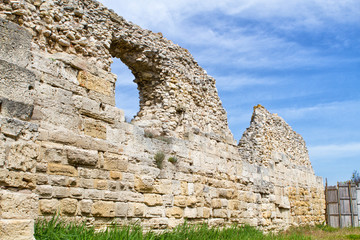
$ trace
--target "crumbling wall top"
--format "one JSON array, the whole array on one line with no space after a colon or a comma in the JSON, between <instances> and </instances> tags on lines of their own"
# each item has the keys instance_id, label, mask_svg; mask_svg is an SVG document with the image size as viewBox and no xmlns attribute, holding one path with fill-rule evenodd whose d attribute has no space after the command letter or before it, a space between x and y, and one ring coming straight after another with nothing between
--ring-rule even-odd
<instances>
[{"instance_id":1,"label":"crumbling wall top","mask_svg":"<svg viewBox=\"0 0 360 240\"><path fill-rule=\"evenodd\" d=\"M199 131L218 136L222 139L233 143L233 137L228 127L226 113L219 98L215 85L215 80L210 76L198 65L189 52L163 37L161 33L153 33L125 20L96 1L90 0L75 1L71 0L27 1L3 1L0 5L0 16L27 28L32 33L33 41L33 48L50 54L63 53L80 56L84 58L98 68L110 72L112 57L120 58L132 71L138 86L140 102L140 110L132 122L143 127L157 135L172 135L183 138L188 131ZM109 91L114 91L113 85Z\"/></svg>"}]
</instances>

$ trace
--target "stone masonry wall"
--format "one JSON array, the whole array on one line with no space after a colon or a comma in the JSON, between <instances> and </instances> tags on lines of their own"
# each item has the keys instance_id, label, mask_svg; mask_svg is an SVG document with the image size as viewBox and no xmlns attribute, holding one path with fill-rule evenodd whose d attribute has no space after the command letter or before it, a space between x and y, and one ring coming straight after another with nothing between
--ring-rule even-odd
<instances>
[{"instance_id":1,"label":"stone masonry wall","mask_svg":"<svg viewBox=\"0 0 360 240\"><path fill-rule=\"evenodd\" d=\"M251 123L237 146L227 125L227 117L217 93L214 79L207 75L187 51L167 40L159 33L152 33L126 21L95 1L45 1L37 0L7 1L0 1L0 213L0 239L32 239L34 219L60 214L64 218L86 221L98 227L103 227L114 221L123 224L139 220L145 228L161 229L170 228L182 223L187 219L192 222L206 222L213 226L235 223L247 223L268 231L283 229L293 225L323 223L325 206L322 179L314 175L303 139L290 128L280 117L271 114L261 106L255 107ZM114 106L114 93L116 76L110 72L111 56L120 58L134 73L140 96L140 111L131 124L125 122L123 111ZM155 161L160 152L165 154L163 161ZM176 161L167 161L174 156Z\"/></svg>"}]
</instances>

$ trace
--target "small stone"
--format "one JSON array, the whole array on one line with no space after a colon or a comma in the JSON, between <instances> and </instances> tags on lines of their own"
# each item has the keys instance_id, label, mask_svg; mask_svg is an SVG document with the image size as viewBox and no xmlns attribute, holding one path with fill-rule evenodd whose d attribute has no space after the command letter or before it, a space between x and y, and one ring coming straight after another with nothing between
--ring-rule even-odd
<instances>
[{"instance_id":1,"label":"small stone","mask_svg":"<svg viewBox=\"0 0 360 240\"><path fill-rule=\"evenodd\" d=\"M63 39L59 39L58 43L62 46L67 47L71 46L70 45L70 42Z\"/></svg>"},{"instance_id":2,"label":"small stone","mask_svg":"<svg viewBox=\"0 0 360 240\"><path fill-rule=\"evenodd\" d=\"M78 9L74 11L74 15L77 17L81 17L80 18L84 15L84 11L79 9Z\"/></svg>"},{"instance_id":3,"label":"small stone","mask_svg":"<svg viewBox=\"0 0 360 240\"><path fill-rule=\"evenodd\" d=\"M69 32L66 34L66 37L70 39L71 40L75 40L75 35L73 33Z\"/></svg>"},{"instance_id":4,"label":"small stone","mask_svg":"<svg viewBox=\"0 0 360 240\"><path fill-rule=\"evenodd\" d=\"M44 32L43 30L43 35L46 37L50 37L51 35L51 31L49 30L45 30Z\"/></svg>"}]
</instances>

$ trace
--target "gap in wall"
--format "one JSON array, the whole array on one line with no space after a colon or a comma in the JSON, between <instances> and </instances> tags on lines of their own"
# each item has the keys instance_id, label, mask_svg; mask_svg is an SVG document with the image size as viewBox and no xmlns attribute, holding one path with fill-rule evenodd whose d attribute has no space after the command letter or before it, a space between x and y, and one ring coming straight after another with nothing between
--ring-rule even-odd
<instances>
[{"instance_id":1,"label":"gap in wall","mask_svg":"<svg viewBox=\"0 0 360 240\"><path fill-rule=\"evenodd\" d=\"M137 84L133 82L135 78L131 71L121 60L117 58L113 58L113 62L111 66L112 72L117 75L117 79L115 87L115 95L116 107L120 108L120 109L124 110L125 114L125 119L128 123L134 118L139 110L139 93L137 89Z\"/></svg>"}]
</instances>

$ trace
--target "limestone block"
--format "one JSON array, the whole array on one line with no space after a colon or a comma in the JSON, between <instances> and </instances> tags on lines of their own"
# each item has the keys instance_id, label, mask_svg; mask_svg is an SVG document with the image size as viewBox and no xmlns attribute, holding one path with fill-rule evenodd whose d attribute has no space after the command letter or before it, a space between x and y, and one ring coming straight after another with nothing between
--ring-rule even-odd
<instances>
[{"instance_id":1,"label":"limestone block","mask_svg":"<svg viewBox=\"0 0 360 240\"><path fill-rule=\"evenodd\" d=\"M150 219L148 224L151 229L167 229L169 224L169 220L166 218L154 218Z\"/></svg>"},{"instance_id":2,"label":"limestone block","mask_svg":"<svg viewBox=\"0 0 360 240\"><path fill-rule=\"evenodd\" d=\"M0 21L0 46L1 44L0 53L0 59L5 60L9 62L15 63L23 67L27 65L30 58L31 34L25 29L16 24L1 18Z\"/></svg>"},{"instance_id":3,"label":"limestone block","mask_svg":"<svg viewBox=\"0 0 360 240\"><path fill-rule=\"evenodd\" d=\"M94 138L105 139L106 139L106 135L107 131L106 126L101 122L97 120L89 119L91 118L86 118L83 123L84 133L85 134Z\"/></svg>"},{"instance_id":4,"label":"limestone block","mask_svg":"<svg viewBox=\"0 0 360 240\"><path fill-rule=\"evenodd\" d=\"M104 199L107 200L118 200L120 196L120 193L119 192L105 191L104 194Z\"/></svg>"},{"instance_id":5,"label":"limestone block","mask_svg":"<svg viewBox=\"0 0 360 240\"><path fill-rule=\"evenodd\" d=\"M51 198L52 196L53 191L53 187L49 185L39 185L37 186L36 187L36 193L42 198Z\"/></svg>"},{"instance_id":6,"label":"limestone block","mask_svg":"<svg viewBox=\"0 0 360 240\"><path fill-rule=\"evenodd\" d=\"M125 131L121 129L107 128L107 140L115 144L121 144L125 142L126 140L126 136ZM123 112L122 114L123 118L120 118L120 121L125 121L125 116Z\"/></svg>"},{"instance_id":7,"label":"limestone block","mask_svg":"<svg viewBox=\"0 0 360 240\"><path fill-rule=\"evenodd\" d=\"M0 217L8 219L22 219L33 218L37 216L38 198L36 194L22 193L13 192L2 190L0 193Z\"/></svg>"},{"instance_id":8,"label":"limestone block","mask_svg":"<svg viewBox=\"0 0 360 240\"><path fill-rule=\"evenodd\" d=\"M110 171L110 178L114 180L121 180L122 178L122 173L118 171Z\"/></svg>"},{"instance_id":9,"label":"limestone block","mask_svg":"<svg viewBox=\"0 0 360 240\"><path fill-rule=\"evenodd\" d=\"M163 204L162 196L161 195L153 194L144 194L144 203L148 206L158 206Z\"/></svg>"},{"instance_id":10,"label":"limestone block","mask_svg":"<svg viewBox=\"0 0 360 240\"><path fill-rule=\"evenodd\" d=\"M33 110L33 97L34 85L36 77L33 73L26 69L2 60L0 60L0 95L4 102L4 109L5 116L11 117L15 117L19 118L23 120L29 120L32 114Z\"/></svg>"},{"instance_id":11,"label":"limestone block","mask_svg":"<svg viewBox=\"0 0 360 240\"><path fill-rule=\"evenodd\" d=\"M94 166L97 164L98 160L98 152L93 150L86 150L75 148L68 148L67 151L67 156L69 164L77 166L80 165L90 166Z\"/></svg>"},{"instance_id":12,"label":"limestone block","mask_svg":"<svg viewBox=\"0 0 360 240\"><path fill-rule=\"evenodd\" d=\"M53 189L53 197L60 198L65 198L70 196L70 192L68 187L60 187L54 186Z\"/></svg>"},{"instance_id":13,"label":"limestone block","mask_svg":"<svg viewBox=\"0 0 360 240\"><path fill-rule=\"evenodd\" d=\"M203 207L202 210L203 214L203 218L210 218L211 214L211 209L206 207Z\"/></svg>"},{"instance_id":14,"label":"limestone block","mask_svg":"<svg viewBox=\"0 0 360 240\"><path fill-rule=\"evenodd\" d=\"M196 196L190 196L186 198L186 206L191 207L195 207L198 202L198 200Z\"/></svg>"},{"instance_id":15,"label":"limestone block","mask_svg":"<svg viewBox=\"0 0 360 240\"><path fill-rule=\"evenodd\" d=\"M41 199L39 202L39 209L42 214L47 215L54 215L59 209L59 205L60 207L59 201L56 199Z\"/></svg>"},{"instance_id":16,"label":"limestone block","mask_svg":"<svg viewBox=\"0 0 360 240\"><path fill-rule=\"evenodd\" d=\"M71 176L77 176L78 174L77 170L72 166L59 164L53 163L48 163L48 174L56 175Z\"/></svg>"},{"instance_id":17,"label":"limestone block","mask_svg":"<svg viewBox=\"0 0 360 240\"><path fill-rule=\"evenodd\" d=\"M139 203L129 203L129 206L127 216L130 217L144 217L145 211L145 204Z\"/></svg>"},{"instance_id":18,"label":"limestone block","mask_svg":"<svg viewBox=\"0 0 360 240\"><path fill-rule=\"evenodd\" d=\"M18 143L11 145L9 150L8 151L7 161L8 169L18 170L25 171L29 171L34 172L38 155L38 149L37 145L29 143Z\"/></svg>"},{"instance_id":19,"label":"limestone block","mask_svg":"<svg viewBox=\"0 0 360 240\"><path fill-rule=\"evenodd\" d=\"M10 220L0 219L0 239L3 240L34 240L33 233L34 235L34 220L30 219L22 220Z\"/></svg>"},{"instance_id":20,"label":"limestone block","mask_svg":"<svg viewBox=\"0 0 360 240\"><path fill-rule=\"evenodd\" d=\"M163 171L165 170L161 171L161 175L159 176L163 177L168 179L163 179L159 180L158 180L154 186L154 192L158 193L159 194L172 194L172 182L171 180L167 180L170 178L172 178L172 172L170 171ZM164 175L162 175L164 173L168 174L168 176Z\"/></svg>"},{"instance_id":21,"label":"limestone block","mask_svg":"<svg viewBox=\"0 0 360 240\"><path fill-rule=\"evenodd\" d=\"M100 190L104 190L108 189L108 185L107 180L97 179L95 180L94 181L94 186L95 188Z\"/></svg>"},{"instance_id":22,"label":"limestone block","mask_svg":"<svg viewBox=\"0 0 360 240\"><path fill-rule=\"evenodd\" d=\"M50 175L49 177L51 185L56 186L68 186L69 184L69 178L66 176L54 175Z\"/></svg>"},{"instance_id":23,"label":"limestone block","mask_svg":"<svg viewBox=\"0 0 360 240\"><path fill-rule=\"evenodd\" d=\"M99 190L91 189L85 189L85 198L92 199L102 199L103 197L103 191Z\"/></svg>"},{"instance_id":24,"label":"limestone block","mask_svg":"<svg viewBox=\"0 0 360 240\"><path fill-rule=\"evenodd\" d=\"M43 160L48 163L50 162L62 164L66 164L67 162L67 158L66 153L63 148L59 146L43 145L42 145L41 149L41 153L39 158Z\"/></svg>"},{"instance_id":25,"label":"limestone block","mask_svg":"<svg viewBox=\"0 0 360 240\"><path fill-rule=\"evenodd\" d=\"M184 213L184 217L187 218L197 218L197 209L195 208L187 208L189 207L185 208Z\"/></svg>"},{"instance_id":26,"label":"limestone block","mask_svg":"<svg viewBox=\"0 0 360 240\"><path fill-rule=\"evenodd\" d=\"M92 200L84 199L85 200L81 200L79 203L80 212L84 214L90 214L91 212L93 202Z\"/></svg>"},{"instance_id":27,"label":"limestone block","mask_svg":"<svg viewBox=\"0 0 360 240\"><path fill-rule=\"evenodd\" d=\"M128 159L127 157L123 155L106 152L104 155L104 169L118 171L126 171L128 168Z\"/></svg>"},{"instance_id":28,"label":"limestone block","mask_svg":"<svg viewBox=\"0 0 360 240\"><path fill-rule=\"evenodd\" d=\"M110 123L120 122L124 122L125 115L123 110L117 108L109 105L107 105L102 102L96 101L82 96L75 95L73 98L74 104L81 114L92 118L104 121ZM111 137L110 141L115 143L119 143L125 139L125 131L118 129L110 129L110 133Z\"/></svg>"},{"instance_id":29,"label":"limestone block","mask_svg":"<svg viewBox=\"0 0 360 240\"><path fill-rule=\"evenodd\" d=\"M34 189L36 186L36 177L34 174L19 172L8 171L4 176L3 183L7 186L15 187L17 188Z\"/></svg>"},{"instance_id":30,"label":"limestone block","mask_svg":"<svg viewBox=\"0 0 360 240\"><path fill-rule=\"evenodd\" d=\"M213 199L211 202L211 207L215 209L223 207L222 206L222 204L220 199Z\"/></svg>"},{"instance_id":31,"label":"limestone block","mask_svg":"<svg viewBox=\"0 0 360 240\"><path fill-rule=\"evenodd\" d=\"M148 176L136 176L134 182L134 186L136 190L136 191L141 192L152 192L154 188L154 180L152 177Z\"/></svg>"},{"instance_id":32,"label":"limestone block","mask_svg":"<svg viewBox=\"0 0 360 240\"><path fill-rule=\"evenodd\" d=\"M83 188L70 188L70 195L72 198L81 199L84 197L84 192L85 192Z\"/></svg>"},{"instance_id":33,"label":"limestone block","mask_svg":"<svg viewBox=\"0 0 360 240\"><path fill-rule=\"evenodd\" d=\"M187 197L185 196L175 196L174 199L174 206L182 207L186 207L187 199Z\"/></svg>"},{"instance_id":34,"label":"limestone block","mask_svg":"<svg viewBox=\"0 0 360 240\"><path fill-rule=\"evenodd\" d=\"M114 84L107 80L96 76L88 72L84 71L79 71L78 76L78 81L80 85L81 86L86 88L90 90L96 91L105 95L109 96L113 94L114 88Z\"/></svg>"},{"instance_id":35,"label":"limestone block","mask_svg":"<svg viewBox=\"0 0 360 240\"><path fill-rule=\"evenodd\" d=\"M145 217L154 218L159 217L163 217L165 213L165 209L163 207L159 207L159 206L157 207L147 207L145 211Z\"/></svg>"},{"instance_id":36,"label":"limestone block","mask_svg":"<svg viewBox=\"0 0 360 240\"><path fill-rule=\"evenodd\" d=\"M169 195L162 195L163 202L164 206L169 207L173 206L173 200L174 196L171 194L167 194Z\"/></svg>"},{"instance_id":37,"label":"limestone block","mask_svg":"<svg viewBox=\"0 0 360 240\"><path fill-rule=\"evenodd\" d=\"M230 200L228 203L228 208L231 210L239 210L240 208L240 201L236 200Z\"/></svg>"},{"instance_id":38,"label":"limestone block","mask_svg":"<svg viewBox=\"0 0 360 240\"><path fill-rule=\"evenodd\" d=\"M115 204L114 202L102 201L97 201L99 202L95 202L92 206L92 210L91 211L92 215L102 217L115 217Z\"/></svg>"},{"instance_id":39,"label":"limestone block","mask_svg":"<svg viewBox=\"0 0 360 240\"><path fill-rule=\"evenodd\" d=\"M218 218L226 218L228 217L227 213L228 214L226 209L214 209L213 212L213 217Z\"/></svg>"},{"instance_id":40,"label":"limestone block","mask_svg":"<svg viewBox=\"0 0 360 240\"><path fill-rule=\"evenodd\" d=\"M23 121L12 118L4 118L0 117L0 121L1 131L5 136L17 139L21 139L28 140L32 139L37 136L38 126L35 124L33 124ZM3 106L4 104L4 99L0 99L0 105L1 105L3 109L7 106Z\"/></svg>"},{"instance_id":41,"label":"limestone block","mask_svg":"<svg viewBox=\"0 0 360 240\"><path fill-rule=\"evenodd\" d=\"M68 198L60 200L60 213L63 215L75 215L77 208L78 201L75 199Z\"/></svg>"},{"instance_id":42,"label":"limestone block","mask_svg":"<svg viewBox=\"0 0 360 240\"><path fill-rule=\"evenodd\" d=\"M120 193L120 200L122 200L130 202L144 202L144 195L140 193L127 191L124 191Z\"/></svg>"},{"instance_id":43,"label":"limestone block","mask_svg":"<svg viewBox=\"0 0 360 240\"><path fill-rule=\"evenodd\" d=\"M222 198L230 199L234 198L235 194L234 195L234 190L230 189L220 189L219 192L219 197Z\"/></svg>"},{"instance_id":44,"label":"limestone block","mask_svg":"<svg viewBox=\"0 0 360 240\"><path fill-rule=\"evenodd\" d=\"M188 183L183 181L182 183L181 181L181 195L188 195L189 194L188 190L189 192Z\"/></svg>"},{"instance_id":45,"label":"limestone block","mask_svg":"<svg viewBox=\"0 0 360 240\"><path fill-rule=\"evenodd\" d=\"M169 218L182 218L184 215L184 210L182 208L178 207L174 207L166 209L166 216Z\"/></svg>"},{"instance_id":46,"label":"limestone block","mask_svg":"<svg viewBox=\"0 0 360 240\"><path fill-rule=\"evenodd\" d=\"M129 208L128 203L118 202L116 203L116 207L115 216L118 217L125 217L127 216L128 208Z\"/></svg>"}]
</instances>

